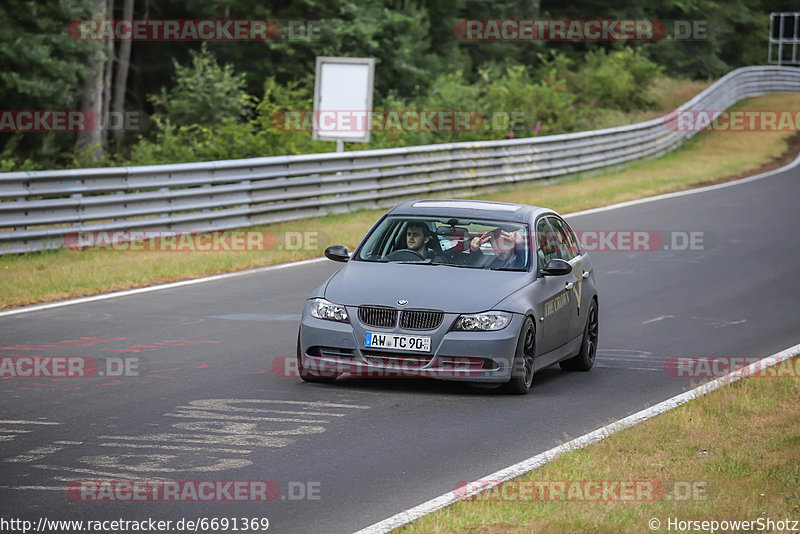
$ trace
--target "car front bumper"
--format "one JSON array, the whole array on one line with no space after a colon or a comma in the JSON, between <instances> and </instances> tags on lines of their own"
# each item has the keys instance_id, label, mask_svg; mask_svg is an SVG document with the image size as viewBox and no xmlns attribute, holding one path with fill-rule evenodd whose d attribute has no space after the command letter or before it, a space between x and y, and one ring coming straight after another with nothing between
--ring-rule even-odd
<instances>
[{"instance_id":1,"label":"car front bumper","mask_svg":"<svg viewBox=\"0 0 800 534\"><path fill-rule=\"evenodd\" d=\"M342 374L363 377L409 378L422 377L459 381L504 383L510 379L513 360L524 316L513 313L511 322L502 330L475 332L451 331L450 327L459 314L446 314L442 324L435 330L406 330L399 328L376 328L361 324L357 307L347 306L350 324L316 318L309 315L307 301L301 323L299 347L303 367L320 375L335 376ZM369 348L365 346L365 332L427 336L431 338L431 351L425 353L405 350Z\"/></svg>"}]
</instances>

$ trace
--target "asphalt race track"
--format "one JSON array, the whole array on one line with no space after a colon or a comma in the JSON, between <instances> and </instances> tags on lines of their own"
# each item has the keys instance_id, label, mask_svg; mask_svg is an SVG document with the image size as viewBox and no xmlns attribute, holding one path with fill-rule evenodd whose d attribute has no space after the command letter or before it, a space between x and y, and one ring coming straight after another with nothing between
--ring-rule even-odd
<instances>
[{"instance_id":1,"label":"asphalt race track","mask_svg":"<svg viewBox=\"0 0 800 534\"><path fill-rule=\"evenodd\" d=\"M306 295L339 266L333 262L320 262L216 281L0 318L0 357L89 357L105 375L85 378L11 378L0 380L0 514L3 518L92 520L145 519L269 518L269 532L348 533L449 491L461 480L474 480L691 388L692 379L669 376L664 362L675 356L766 356L800 342L800 286L797 282L800 185L800 166L775 176L705 192L568 218L577 231L657 231L665 240L657 250L592 252L600 300L600 350L595 368L587 374L548 369L536 376L531 394L518 398L461 384L412 379L344 379L333 385L308 384L283 375L284 357L294 358L299 315ZM83 502L65 490L74 480L272 480L280 491L271 502ZM682 250L687 235L695 235L694 250Z\"/></svg>"}]
</instances>

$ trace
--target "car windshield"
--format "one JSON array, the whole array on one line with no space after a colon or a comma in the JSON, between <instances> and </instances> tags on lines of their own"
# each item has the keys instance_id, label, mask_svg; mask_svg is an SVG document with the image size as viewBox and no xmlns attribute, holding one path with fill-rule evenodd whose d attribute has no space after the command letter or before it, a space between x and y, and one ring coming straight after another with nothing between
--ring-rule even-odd
<instances>
[{"instance_id":1,"label":"car windshield","mask_svg":"<svg viewBox=\"0 0 800 534\"><path fill-rule=\"evenodd\" d=\"M452 266L479 269L526 271L530 267L529 227L524 224L502 221L449 218L392 216L384 219L369 235L355 255L356 261L381 262L396 262Z\"/></svg>"}]
</instances>

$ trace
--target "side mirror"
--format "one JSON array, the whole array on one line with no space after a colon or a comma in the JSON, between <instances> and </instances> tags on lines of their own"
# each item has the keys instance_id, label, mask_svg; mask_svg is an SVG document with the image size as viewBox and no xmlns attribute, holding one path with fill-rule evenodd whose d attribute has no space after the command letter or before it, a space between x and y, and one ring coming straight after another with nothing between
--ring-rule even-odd
<instances>
[{"instance_id":1,"label":"side mirror","mask_svg":"<svg viewBox=\"0 0 800 534\"><path fill-rule=\"evenodd\" d=\"M566 261L562 259L554 258L549 261L542 272L543 276L559 276L569 274L572 270L572 266Z\"/></svg>"},{"instance_id":2,"label":"side mirror","mask_svg":"<svg viewBox=\"0 0 800 534\"><path fill-rule=\"evenodd\" d=\"M334 261L343 262L347 262L349 259L349 252L346 246L340 245L332 245L327 248L324 253L326 258Z\"/></svg>"}]
</instances>

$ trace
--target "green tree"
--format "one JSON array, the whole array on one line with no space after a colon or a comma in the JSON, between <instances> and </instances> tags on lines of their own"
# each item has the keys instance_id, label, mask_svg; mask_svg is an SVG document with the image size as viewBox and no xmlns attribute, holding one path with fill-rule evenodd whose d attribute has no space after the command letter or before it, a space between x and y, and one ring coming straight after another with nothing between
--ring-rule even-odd
<instances>
[{"instance_id":1,"label":"green tree","mask_svg":"<svg viewBox=\"0 0 800 534\"><path fill-rule=\"evenodd\" d=\"M0 5L0 24L4 28L0 34L0 98L5 109L23 108L67 108L80 99L80 80L87 70L84 59L90 50L90 44L72 39L66 32L70 20L79 19L91 13L91 0L63 0L50 4L33 1L15 0L4 0Z\"/></svg>"},{"instance_id":2,"label":"green tree","mask_svg":"<svg viewBox=\"0 0 800 534\"><path fill-rule=\"evenodd\" d=\"M253 97L245 92L244 74L236 74L231 63L220 67L214 54L204 45L199 52L193 52L191 65L183 66L173 59L175 71L173 79L174 86L169 89L162 88L161 92L148 97L158 111L155 120L166 119L177 125L190 125L195 124L207 126L219 124L227 119L238 120L244 118L252 107Z\"/></svg>"},{"instance_id":3,"label":"green tree","mask_svg":"<svg viewBox=\"0 0 800 534\"><path fill-rule=\"evenodd\" d=\"M82 80L88 70L87 59L93 44L72 39L66 31L69 21L88 17L92 10L92 0L63 0L45 3L28 0L4 0L0 5L0 74L0 100L6 110L30 110L77 109L82 93ZM5 158L14 156L21 160L32 158L44 165L50 165L65 153L73 151L75 136L69 133L0 133L0 150Z\"/></svg>"}]
</instances>

